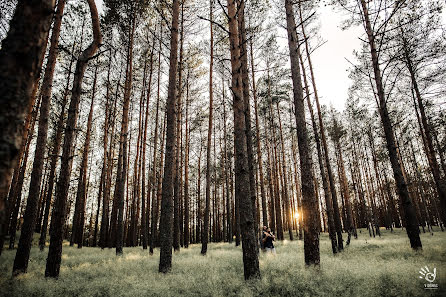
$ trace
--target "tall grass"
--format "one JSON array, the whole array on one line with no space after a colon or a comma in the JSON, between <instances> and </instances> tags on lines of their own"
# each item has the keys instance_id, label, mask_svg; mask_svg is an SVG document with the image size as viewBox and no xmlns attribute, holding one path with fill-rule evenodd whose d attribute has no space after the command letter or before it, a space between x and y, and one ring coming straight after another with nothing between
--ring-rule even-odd
<instances>
[{"instance_id":1,"label":"tall grass","mask_svg":"<svg viewBox=\"0 0 446 297\"><path fill-rule=\"evenodd\" d=\"M227 243L210 243L207 256L200 256L200 245L193 245L174 255L172 272L166 275L158 273L159 250L152 256L141 248L125 248L123 257L115 257L115 250L84 247L80 250L75 247L64 246L60 276L58 280L44 278L44 273L47 251L41 252L34 246L32 250L27 274L22 275L15 279L11 277L12 268L15 252L6 250L0 258L0 296L7 296L365 296L446 296L446 233L422 234L423 251L419 252L412 251L405 231L397 230L393 233L382 231L382 237L370 238L367 231L363 230L342 253L333 256L327 235L321 235L321 268L306 267L303 258L303 242L286 240L276 243L277 255L260 253L261 281L244 282L241 248ZM438 290L424 290L425 281L419 278L418 269L427 265L431 270L436 267Z\"/></svg>"}]
</instances>

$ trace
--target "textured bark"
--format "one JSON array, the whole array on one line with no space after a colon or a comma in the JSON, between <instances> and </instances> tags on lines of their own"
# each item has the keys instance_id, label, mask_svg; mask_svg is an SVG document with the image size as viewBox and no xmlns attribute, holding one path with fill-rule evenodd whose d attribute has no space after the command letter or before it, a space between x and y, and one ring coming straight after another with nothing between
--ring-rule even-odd
<instances>
[{"instance_id":1,"label":"textured bark","mask_svg":"<svg viewBox=\"0 0 446 297\"><path fill-rule=\"evenodd\" d=\"M183 227L184 233L184 247L187 248L189 247L190 237L190 226L189 222L190 218L189 211L190 213L189 202L189 143L189 135L190 133L188 123L189 96L189 72L188 70L186 81L186 91L185 114L185 131L186 135L185 144L185 154L184 161L185 159L184 168L184 223Z\"/></svg>"},{"instance_id":2,"label":"textured bark","mask_svg":"<svg viewBox=\"0 0 446 297\"><path fill-rule=\"evenodd\" d=\"M202 218L201 195L201 168L202 148L202 143L200 140L200 149L199 154L198 161L197 188L197 226L196 230L197 236L196 242L201 242L202 228ZM200 128L200 139L201 141L201 130Z\"/></svg>"},{"instance_id":3,"label":"textured bark","mask_svg":"<svg viewBox=\"0 0 446 297\"><path fill-rule=\"evenodd\" d=\"M15 185L11 185L16 189L13 189L11 194L10 205L10 211L8 211L8 219L10 219L9 226L9 236L10 234L9 243L9 250L14 249L16 235L17 229L17 225L18 217L21 205L22 197L22 193L24 180L29 154L29 148L33 137L33 131L28 135L26 142L23 159L19 168L19 173L17 181ZM40 105L40 100L38 100L38 103L33 111L34 115L32 117L31 127L32 131L34 130L35 122L36 124L37 111Z\"/></svg>"},{"instance_id":4,"label":"textured bark","mask_svg":"<svg viewBox=\"0 0 446 297\"><path fill-rule=\"evenodd\" d=\"M49 50L49 54L41 90L41 106L39 116L39 122L35 153L29 188L29 193L24 218L24 222L21 230L21 234L13 268L13 274L17 275L21 273L25 273L27 269L38 209L37 205L39 197L39 191L41 184L43 173L43 166L46 149L47 136L48 132L48 118L51 105L51 94L54 70L58 53L58 44L63 12L66 1L62 0L58 2L51 38L51 46Z\"/></svg>"},{"instance_id":5,"label":"textured bark","mask_svg":"<svg viewBox=\"0 0 446 297\"><path fill-rule=\"evenodd\" d=\"M213 1L211 0L210 3L210 51L209 86L209 107L208 130L207 136L206 155L206 178L205 201L204 224L203 233L201 239L202 243L201 254L205 255L207 251L209 228L210 204L210 190L211 182L210 178L211 160L211 140L212 134L213 96L213 30Z\"/></svg>"},{"instance_id":6,"label":"textured bark","mask_svg":"<svg viewBox=\"0 0 446 297\"><path fill-rule=\"evenodd\" d=\"M88 0L92 20L93 32L93 42L82 52L77 61L73 84L71 100L68 112L67 126L65 132L60 174L57 184L57 193L51 223L51 233L50 244L45 273L45 277L58 277L59 273L62 253L63 228L65 220L65 214L66 204L71 173L74 136L77 125L77 121L79 109L79 105L82 88L82 83L87 63L97 50L102 41L102 37L100 27L98 13L94 0Z\"/></svg>"},{"instance_id":7,"label":"textured bark","mask_svg":"<svg viewBox=\"0 0 446 297\"><path fill-rule=\"evenodd\" d=\"M117 223L117 209L118 205L117 200L118 190L118 184L116 181L114 190L112 210L110 218L110 225L109 229L107 233L107 242L108 248L116 247L116 237L117 231L116 233ZM115 119L117 112L117 103L118 99L119 87L116 87L115 98L113 113L113 117L114 121L111 135L112 140L115 135L116 123L117 119ZM121 156L118 151L118 160L116 174L116 180L120 177L122 169L122 155ZM111 166L113 158L109 158L110 161L108 165L109 170L109 177L108 182L111 187L112 170ZM104 193L105 196L104 199L110 195L109 190L108 193ZM107 200L107 203L104 203L104 207L109 205ZM113 142L111 139L110 143L111 147ZM118 81L121 82L121 76ZM115 146L112 147L115 149Z\"/></svg>"},{"instance_id":8,"label":"textured bark","mask_svg":"<svg viewBox=\"0 0 446 297\"><path fill-rule=\"evenodd\" d=\"M126 190L126 183L128 172L128 150L127 146L128 142L129 109L132 86L133 64L133 47L136 17L133 15L132 22L129 28L129 36L127 58L127 67L124 91L124 96L123 111L121 123L120 144L120 150L119 155L122 162L120 171L116 181L117 187L117 195L115 196L116 200L113 202L117 204L117 212L116 219L117 217L116 230L116 254L121 256L123 252L124 230L124 197Z\"/></svg>"},{"instance_id":9,"label":"textured bark","mask_svg":"<svg viewBox=\"0 0 446 297\"><path fill-rule=\"evenodd\" d=\"M311 56L309 48L308 39L306 35L305 30L304 21L302 17L302 12L299 1L299 13L301 21L301 28L304 40L306 56L307 58L314 95L319 122L319 125L321 140L327 173L327 176L330 188L330 197L333 210L333 218L337 236L337 247L339 251L343 249L342 228L338 204L337 197L337 193L329 156L329 152L327 143L325 130L322 116L316 84L311 60Z\"/></svg>"},{"instance_id":10,"label":"textured bark","mask_svg":"<svg viewBox=\"0 0 446 297\"><path fill-rule=\"evenodd\" d=\"M422 249L422 245L419 234L418 222L416 216L415 210L408 192L407 184L404 178L400 163L398 158L396 145L393 132L393 129L387 106L378 58L378 54L375 43L375 37L369 17L368 9L365 0L361 0L361 5L364 18L365 28L368 38L370 48L375 79L376 88L379 101L379 105L378 107L384 130L387 148L391 164L401 203L403 207L406 221L406 229L412 249Z\"/></svg>"},{"instance_id":11,"label":"textured bark","mask_svg":"<svg viewBox=\"0 0 446 297\"><path fill-rule=\"evenodd\" d=\"M341 131L337 121L335 117L333 117L333 127L334 133L333 138L335 146L337 153L339 173L340 184L343 195L344 206L346 215L344 222L344 228L348 233L348 238L346 242L347 246L350 242L351 235L354 233L354 228L352 212L351 203L350 192L347 178L345 170L343 157L342 153L341 142Z\"/></svg>"},{"instance_id":12,"label":"textured bark","mask_svg":"<svg viewBox=\"0 0 446 297\"><path fill-rule=\"evenodd\" d=\"M226 208L228 231L227 229L228 242L232 244L233 238L233 228L232 211L233 207L232 206L231 191L229 183L229 175L228 170L230 172L231 168L230 160L228 160L227 147L227 137L226 114L226 105L225 103L226 99L224 91L225 87L224 81L222 78L222 87L223 93L222 95L223 99L222 103L223 107L223 123L224 131L223 129L224 147L224 174L226 189Z\"/></svg>"},{"instance_id":13,"label":"textured bark","mask_svg":"<svg viewBox=\"0 0 446 297\"><path fill-rule=\"evenodd\" d=\"M281 118L278 100L276 103L277 108L277 112L279 123L280 141L281 145L282 163L282 176L283 180L282 184L285 209L286 221L286 227L289 232L289 236L290 240L294 239L292 231L293 227L292 226L292 221L291 212L292 206L289 199L288 193L287 180L288 176L286 168L287 161L286 163L285 158L285 150Z\"/></svg>"},{"instance_id":14,"label":"textured bark","mask_svg":"<svg viewBox=\"0 0 446 297\"><path fill-rule=\"evenodd\" d=\"M108 160L108 137L110 122L111 105L110 94L110 77L111 71L112 53L110 50L109 54L109 58L107 75L106 88L106 92L105 117L104 121L103 144L103 158L101 182L102 192L101 191L103 201L102 208L101 226L100 230L99 241L99 245L103 250L107 242L107 233L109 221L108 219L109 215L109 203L107 194L108 180L109 175ZM98 221L99 211L100 202L98 200L98 210L97 214L96 223ZM95 242L96 240L96 232L95 234Z\"/></svg>"},{"instance_id":15,"label":"textured bark","mask_svg":"<svg viewBox=\"0 0 446 297\"><path fill-rule=\"evenodd\" d=\"M39 240L39 245L41 252L45 246L48 226L49 216L53 194L54 182L55 177L56 173L56 169L57 163L59 159L59 153L62 140L64 126L64 122L66 107L68 99L68 96L72 65L74 62L74 57L72 57L70 61L66 84L61 105L61 109L59 117L57 124L56 132L54 144L51 154L51 160L49 177L48 186L44 216L41 230L41 234ZM73 41L72 51L73 51L76 43Z\"/></svg>"},{"instance_id":16,"label":"textured bark","mask_svg":"<svg viewBox=\"0 0 446 297\"><path fill-rule=\"evenodd\" d=\"M2 127L0 137L0 184L0 242L2 242L6 231L6 198L9 188L14 167L20 154L23 139L24 123L25 118L34 99L33 92L36 88L41 69L53 13L54 4L53 0L19 1L17 5L12 19L9 24L10 28L7 37L3 40L0 55L0 105L2 109L0 113L0 126Z\"/></svg>"},{"instance_id":17,"label":"textured bark","mask_svg":"<svg viewBox=\"0 0 446 297\"><path fill-rule=\"evenodd\" d=\"M162 26L160 29L160 39L158 53L157 93L156 113L155 120L154 144L153 157L153 164L151 178L151 182L149 186L153 187L153 192L151 212L151 227L150 248L149 250L150 254L153 254L153 250L155 246L156 237L158 220L159 205L158 201L157 188L156 183L161 181L160 175L157 176L158 172L157 167L157 152L158 138L159 116L160 91L161 69L161 51L162 41L161 43L162 35ZM161 148L164 143L161 143Z\"/></svg>"},{"instance_id":18,"label":"textured bark","mask_svg":"<svg viewBox=\"0 0 446 297\"><path fill-rule=\"evenodd\" d=\"M239 203L241 238L242 236L242 243L244 270L244 275L245 279L260 278L257 242L256 238L255 221L252 202L251 199L249 173L246 132L246 120L245 113L246 109L243 97L243 85L242 80L238 29L237 24L235 0L227 0L228 10L228 19L231 60L234 121L235 170L235 195Z\"/></svg>"},{"instance_id":19,"label":"textured bark","mask_svg":"<svg viewBox=\"0 0 446 297\"><path fill-rule=\"evenodd\" d=\"M435 184L438 196L440 201L441 209L440 213L442 217L442 221L446 223L446 185L445 180L441 178L439 166L434 150L431 129L428 122L421 94L418 85L416 71L411 58L408 50L408 46L406 41L403 37L404 45L404 54L406 62L406 66L409 71L413 88L415 92L415 97L416 97L421 118L422 128L421 134L425 137L425 151L431 171Z\"/></svg>"},{"instance_id":20,"label":"textured bark","mask_svg":"<svg viewBox=\"0 0 446 297\"><path fill-rule=\"evenodd\" d=\"M257 195L256 184L256 178L255 180L256 173L254 161L253 147L251 123L251 110L249 96L249 91L250 87L249 80L248 64L247 45L244 11L245 7L245 0L237 0L237 12L238 30L239 38L241 71L242 87L243 98L245 107L245 128L247 147L247 151L249 175L250 191L252 205L253 217L256 218L256 199ZM254 220L254 225L256 240L257 245L258 243L258 231L257 220Z\"/></svg>"},{"instance_id":21,"label":"textured bark","mask_svg":"<svg viewBox=\"0 0 446 297\"><path fill-rule=\"evenodd\" d=\"M282 210L280 201L279 178L280 174L278 173L280 166L279 162L277 155L277 147L276 130L274 121L272 105L273 101L271 93L271 85L270 72L269 70L270 66L267 61L267 82L268 80L267 89L267 96L269 101L268 106L269 108L270 130L272 133L270 135L272 166L271 169L271 180L273 188L272 203L274 211L275 225L274 223L277 239L282 240L284 239L283 231Z\"/></svg>"},{"instance_id":22,"label":"textured bark","mask_svg":"<svg viewBox=\"0 0 446 297\"><path fill-rule=\"evenodd\" d=\"M116 143L112 140L116 137L117 121L116 117L118 110L117 105L120 88L116 87L114 98L113 110L110 115L111 125L112 128L110 136L110 143L107 158L107 171L106 184L104 193L103 210L103 219L104 225L101 227L104 241L103 242L103 248L107 247L110 248L114 247L116 243L116 227L117 205L116 201L117 189L117 183L115 183L115 189L113 198L113 202L111 214L109 215L110 192L110 188L112 184L113 168L112 164L115 157ZM118 176L122 167L122 160L120 156L118 156L117 170L116 175ZM118 81L118 85L120 84L124 66L119 68L121 68Z\"/></svg>"},{"instance_id":23,"label":"textured bark","mask_svg":"<svg viewBox=\"0 0 446 297\"><path fill-rule=\"evenodd\" d=\"M173 174L175 158L175 130L176 118L175 107L177 98L176 94L178 54L179 0L173 0L172 9L172 18L170 46L168 96L167 100L166 113L167 118L166 127L166 142L164 171L164 175L162 183L162 197L161 206L160 229L160 253L159 272L166 273L171 270L172 262L173 226Z\"/></svg>"},{"instance_id":24,"label":"textured bark","mask_svg":"<svg viewBox=\"0 0 446 297\"><path fill-rule=\"evenodd\" d=\"M268 210L269 210L269 214L270 218L269 220L270 224L269 226L273 232L276 232L276 227L275 222L276 222L275 218L274 197L273 179L272 168L271 155L270 150L271 152L270 146L271 146L269 142L267 142L267 159L268 163L267 170L267 175L269 190L269 198L270 198Z\"/></svg>"},{"instance_id":25,"label":"textured bark","mask_svg":"<svg viewBox=\"0 0 446 297\"><path fill-rule=\"evenodd\" d=\"M95 94L96 90L97 74L98 66L96 66L93 85L92 97L90 105L90 109L87 122L86 135L83 148L80 171L79 176L78 184L78 188L76 198L75 210L72 228L72 234L70 242L70 246L74 243L78 243L78 248L82 248L83 242L83 236L85 217L87 181L88 162L88 158L90 142L92 121L93 117L94 105Z\"/></svg>"},{"instance_id":26,"label":"textured bark","mask_svg":"<svg viewBox=\"0 0 446 297\"><path fill-rule=\"evenodd\" d=\"M257 94L256 87L255 75L254 66L253 47L251 41L250 45L251 67L252 85L252 89L254 102L255 114L256 136L257 159L260 182L259 180L261 194L262 214L262 218L263 226L268 226L267 206L265 189L264 182L265 181L264 177L262 159L260 140L260 126L258 114Z\"/></svg>"},{"instance_id":27,"label":"textured bark","mask_svg":"<svg viewBox=\"0 0 446 297\"><path fill-rule=\"evenodd\" d=\"M307 80L304 66L302 58L300 54L299 57L302 69L307 103L309 109L316 146L317 153L319 166L323 187L326 208L327 216L327 221L329 236L331 243L333 253L337 253L337 242L333 211L333 205L331 197L331 189L329 186L327 174L322 151L321 143L313 110L310 100L310 94Z\"/></svg>"},{"instance_id":28,"label":"textured bark","mask_svg":"<svg viewBox=\"0 0 446 297\"><path fill-rule=\"evenodd\" d=\"M176 143L174 177L174 218L173 247L176 252L180 251L181 233L181 218L180 220L181 212L181 199L182 189L181 185L182 179L181 175L182 157L182 85L183 63L183 37L184 33L183 24L184 21L183 16L184 6L182 2L181 7L181 22L180 26L181 30L180 35L179 57L178 74L177 102L176 107L177 118L176 125Z\"/></svg>"},{"instance_id":29,"label":"textured bark","mask_svg":"<svg viewBox=\"0 0 446 297\"><path fill-rule=\"evenodd\" d=\"M151 193L150 180L148 182L147 196L146 193L145 176L146 168L145 170L146 158L146 150L147 142L146 144L148 125L149 109L149 105L151 93L151 89L153 73L153 61L155 45L155 39L154 37L152 48L150 52L150 62L149 79L147 85L147 95L145 115L144 128L143 140L142 157L142 191L141 195L142 199L142 220L141 225L142 241L143 249L147 249L148 245L148 217L150 206L150 191ZM150 179L150 175L147 177ZM145 209L147 204L147 210Z\"/></svg>"},{"instance_id":30,"label":"textured bark","mask_svg":"<svg viewBox=\"0 0 446 297\"><path fill-rule=\"evenodd\" d=\"M301 172L302 196L304 227L304 243L305 263L308 265L312 264L316 265L320 264L319 242L319 230L318 225L319 215L317 211L318 207L318 202L316 198L312 169L312 163L308 139L305 119L304 100L302 88L301 76L299 64L298 41L296 30L296 25L294 17L294 13L291 0L285 0L286 17L287 25L288 41L291 64L291 69L293 85L293 91L295 110L298 144L300 158Z\"/></svg>"}]
</instances>

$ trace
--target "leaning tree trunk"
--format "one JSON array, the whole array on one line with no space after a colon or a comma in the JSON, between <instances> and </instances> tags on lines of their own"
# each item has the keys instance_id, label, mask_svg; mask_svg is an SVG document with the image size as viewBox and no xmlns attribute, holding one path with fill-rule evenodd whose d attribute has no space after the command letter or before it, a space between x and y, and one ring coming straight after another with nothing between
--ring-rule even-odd
<instances>
[{"instance_id":1,"label":"leaning tree trunk","mask_svg":"<svg viewBox=\"0 0 446 297\"><path fill-rule=\"evenodd\" d=\"M320 263L319 243L319 227L318 223L319 217L318 206L318 202L316 198L314 181L313 179L312 164L306 126L305 117L304 101L302 86L300 68L299 64L298 43L294 13L291 0L285 0L285 4L287 25L288 42L291 62L291 70L293 85L293 91L295 110L296 124L301 170L302 196L302 201L303 217L305 222L304 227L304 243L305 263L308 265L312 264L317 265Z\"/></svg>"},{"instance_id":2,"label":"leaning tree trunk","mask_svg":"<svg viewBox=\"0 0 446 297\"><path fill-rule=\"evenodd\" d=\"M2 127L0 137L0 186L0 243L5 233L6 199L14 167L21 149L23 138L24 120L30 107L33 103L34 97L32 93L36 86L39 77L53 14L54 0L43 0L39 1L18 1L13 18L9 23L10 27L7 37L3 40L0 55L0 104L2 108L0 112L0 127Z\"/></svg>"},{"instance_id":3,"label":"leaning tree trunk","mask_svg":"<svg viewBox=\"0 0 446 297\"><path fill-rule=\"evenodd\" d=\"M179 16L179 0L173 0L172 9L172 18L170 48L168 96L166 110L167 115L166 132L166 142L164 175L162 183L162 197L161 206L160 229L160 253L159 272L166 273L170 271L172 266L173 222L173 174L175 159L175 133L176 115L175 111L176 99L176 81L178 58L178 38Z\"/></svg>"},{"instance_id":4,"label":"leaning tree trunk","mask_svg":"<svg viewBox=\"0 0 446 297\"><path fill-rule=\"evenodd\" d=\"M306 95L306 99L308 107L310 114L312 124L313 132L316 144L316 148L321 176L326 206L327 218L328 231L333 253L337 253L337 242L333 211L333 206L332 202L330 189L328 183L328 179L324 164L324 160L322 154L321 142L320 140L316 122L312 106L311 106L309 94L310 94L307 80L304 66L302 57L303 56L299 55L300 64L302 67L303 76Z\"/></svg>"},{"instance_id":5,"label":"leaning tree trunk","mask_svg":"<svg viewBox=\"0 0 446 297\"><path fill-rule=\"evenodd\" d=\"M73 148L75 130L77 129L77 121L79 109L80 98L82 90L82 83L84 75L88 62L95 53L102 42L102 38L98 14L94 0L87 0L90 8L93 30L93 42L82 52L77 61L73 84L71 100L68 112L67 126L65 132L60 174L57 184L57 193L51 223L51 233L49 251L46 266L45 277L58 277L59 273L62 253L63 228L65 220L65 212L71 173Z\"/></svg>"},{"instance_id":6,"label":"leaning tree trunk","mask_svg":"<svg viewBox=\"0 0 446 297\"><path fill-rule=\"evenodd\" d=\"M405 39L403 39L404 43L404 54L406 61L406 65L409 71L412 83L413 88L415 92L416 97L420 113L422 126L424 131L420 132L424 135L426 145L425 150L427 157L429 165L435 184L438 196L440 201L441 207L440 213L442 216L442 220L445 224L446 220L446 185L444 179L441 178L438 161L435 155L435 151L433 145L432 135L430 127L428 123L426 114L420 91L418 85L416 74L416 69L415 69L407 47L407 43Z\"/></svg>"},{"instance_id":7,"label":"leaning tree trunk","mask_svg":"<svg viewBox=\"0 0 446 297\"><path fill-rule=\"evenodd\" d=\"M301 27L304 40L306 54L313 88L319 122L319 126L320 130L321 140L327 173L327 177L329 182L330 188L331 201L333 210L333 215L334 223L336 231L337 239L337 246L339 251L343 250L342 228L337 198L336 188L333 174L330 161L328 147L326 139L326 135L319 100L313 69L311 60L311 56L309 48L307 36L306 37L304 22L302 18L302 14L300 5L299 1L299 12L301 20Z\"/></svg>"},{"instance_id":8,"label":"leaning tree trunk","mask_svg":"<svg viewBox=\"0 0 446 297\"><path fill-rule=\"evenodd\" d=\"M228 10L229 35L231 58L234 120L234 135L235 157L235 193L239 206L244 269L244 275L245 279L259 278L260 276L258 253L255 225L255 220L251 198L247 147L246 130L245 103L243 99L243 91L240 56L239 39L237 24L235 0L227 0Z\"/></svg>"},{"instance_id":9,"label":"leaning tree trunk","mask_svg":"<svg viewBox=\"0 0 446 297\"><path fill-rule=\"evenodd\" d=\"M412 249L422 249L422 245L419 234L418 222L415 211L408 190L407 184L402 171L401 165L399 160L391 121L387 107L386 97L384 93L384 87L382 81L381 73L375 41L375 37L369 17L367 5L365 0L361 0L361 5L364 18L365 27L368 38L371 54L377 92L379 100L379 105L378 107L384 130L387 148L394 175L395 180L406 220L406 229Z\"/></svg>"}]
</instances>

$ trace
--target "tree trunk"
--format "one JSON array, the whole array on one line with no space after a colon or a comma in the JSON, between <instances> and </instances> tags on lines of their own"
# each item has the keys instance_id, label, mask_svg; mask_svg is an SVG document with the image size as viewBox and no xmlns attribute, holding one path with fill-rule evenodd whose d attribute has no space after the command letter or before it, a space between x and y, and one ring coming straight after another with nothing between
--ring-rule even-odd
<instances>
[{"instance_id":1,"label":"tree trunk","mask_svg":"<svg viewBox=\"0 0 446 297\"><path fill-rule=\"evenodd\" d=\"M176 132L176 143L174 177L174 217L173 240L173 247L176 252L180 251L181 234L180 221L181 223L180 214L181 196L182 188L180 184L182 179L181 175L182 171L181 169L182 145L182 101L182 85L183 63L183 37L184 33L183 24L184 20L183 16L184 6L182 2L181 7L181 22L180 26L181 30L180 34L180 46L179 53L178 78L177 101L176 107L177 111Z\"/></svg>"},{"instance_id":2,"label":"tree trunk","mask_svg":"<svg viewBox=\"0 0 446 297\"><path fill-rule=\"evenodd\" d=\"M151 226L151 231L150 248L149 250L150 254L153 254L153 250L155 246L156 237L158 220L159 206L158 201L157 188L156 183L160 184L159 183L161 179L160 175L158 175L157 166L157 148L158 140L159 114L160 92L161 68L162 31L162 30L162 26L160 29L160 37L158 53L157 94L156 112L155 121L154 143L153 160L153 166L151 178L151 183L148 185L154 188L154 193L152 199L152 204L151 211L152 209ZM161 143L161 147L164 145Z\"/></svg>"},{"instance_id":3,"label":"tree trunk","mask_svg":"<svg viewBox=\"0 0 446 297\"><path fill-rule=\"evenodd\" d=\"M81 166L79 175L78 188L76 198L75 211L73 221L72 230L72 234L70 242L71 247L74 243L78 243L78 248L82 248L83 242L83 236L85 217L86 198L87 182L88 158L90 142L91 130L93 116L97 77L98 66L96 66L93 84L92 96L89 114L88 117L86 135L82 155Z\"/></svg>"},{"instance_id":4,"label":"tree trunk","mask_svg":"<svg viewBox=\"0 0 446 297\"><path fill-rule=\"evenodd\" d=\"M149 109L149 105L151 93L151 89L153 72L153 60L155 45L155 39L154 37L152 48L150 54L150 62L149 79L147 85L147 95L145 115L144 128L143 142L142 157L142 191L141 195L142 199L142 223L141 221L142 226L141 228L143 249L147 249L148 243L148 217L150 206L150 194L151 190L150 183L150 174L148 177L148 185L147 196L146 193L145 176L146 168L145 170L146 158L146 142L148 125ZM147 204L147 210L145 209Z\"/></svg>"},{"instance_id":5,"label":"tree trunk","mask_svg":"<svg viewBox=\"0 0 446 297\"><path fill-rule=\"evenodd\" d=\"M175 158L175 133L176 115L175 111L176 101L176 81L178 58L178 38L179 16L179 0L173 0L172 9L172 18L170 48L168 96L166 110L167 121L166 130L166 141L164 177L162 183L162 197L161 206L160 229L160 255L159 272L166 273L171 270L172 262L172 252L173 236L172 232L173 216L173 174Z\"/></svg>"},{"instance_id":6,"label":"tree trunk","mask_svg":"<svg viewBox=\"0 0 446 297\"><path fill-rule=\"evenodd\" d=\"M255 113L256 133L257 160L259 173L260 183L261 196L262 210L262 218L263 226L268 226L267 206L265 190L264 181L264 177L262 160L260 140L260 126L258 114L257 94L256 87L254 67L254 62L252 40L250 44L251 65L252 87L254 102Z\"/></svg>"},{"instance_id":7,"label":"tree trunk","mask_svg":"<svg viewBox=\"0 0 446 297\"><path fill-rule=\"evenodd\" d=\"M188 120L189 98L189 69L187 73L186 83L185 118L185 131L186 135L185 144L185 154L184 161L185 159L184 168L184 227L183 225L184 231L184 247L187 248L189 247L190 237L190 228L189 222L190 218L189 213L190 212L189 205L189 146L190 148L189 139L189 135L190 133L188 125Z\"/></svg>"},{"instance_id":8,"label":"tree trunk","mask_svg":"<svg viewBox=\"0 0 446 297\"><path fill-rule=\"evenodd\" d=\"M304 243L305 263L308 265L312 264L317 265L320 263L319 243L319 232L318 223L319 215L317 211L318 207L318 202L316 198L312 170L312 163L309 146L305 118L304 101L299 63L298 42L295 19L291 0L285 0L285 4L287 25L288 41L291 63L291 69L293 85L293 90L297 133L301 170L301 174L303 213L303 217L305 221L304 228Z\"/></svg>"},{"instance_id":9,"label":"tree trunk","mask_svg":"<svg viewBox=\"0 0 446 297\"><path fill-rule=\"evenodd\" d=\"M0 179L0 242L3 242L3 238L6 232L6 198L14 168L21 151L24 131L24 120L35 99L33 93L36 89L44 56L53 14L54 0L42 0L40 1L19 1L17 5L12 19L9 24L10 28L7 36L2 42L0 53L0 105L2 109L0 113L0 126L2 130L0 137ZM26 265L18 265L19 269L26 270ZM28 257L22 261L27 263Z\"/></svg>"},{"instance_id":10,"label":"tree trunk","mask_svg":"<svg viewBox=\"0 0 446 297\"><path fill-rule=\"evenodd\" d=\"M287 184L288 184L287 180L288 176L286 169L285 152L284 140L283 135L281 118L280 113L279 104L277 100L276 104L279 123L280 140L281 144L282 164L282 171L283 183L282 181L283 189L283 195L284 199L285 211L287 226L289 233L290 240L293 240L292 225L291 209L292 207L289 200Z\"/></svg>"},{"instance_id":11,"label":"tree trunk","mask_svg":"<svg viewBox=\"0 0 446 297\"><path fill-rule=\"evenodd\" d=\"M247 147L247 152L249 176L250 192L252 205L253 217L256 218L256 185L254 159L252 139L251 118L251 112L249 96L249 80L247 47L247 43L245 23L244 13L245 5L245 0L237 0L237 12L238 30L239 38L241 71L242 87L243 98L245 107L245 128ZM254 227L256 239L256 243L258 246L258 231L257 220L254 218Z\"/></svg>"},{"instance_id":12,"label":"tree trunk","mask_svg":"<svg viewBox=\"0 0 446 297\"><path fill-rule=\"evenodd\" d=\"M420 131L425 137L426 148L425 151L434 181L441 206L442 221L446 223L446 186L445 182L441 177L439 166L435 153L430 127L428 123L426 114L420 91L418 85L416 77L416 71L414 68L411 57L410 57L405 39L403 37L404 43L404 54L406 61L406 65L409 71L413 88L414 89L420 113L422 126L424 131Z\"/></svg>"},{"instance_id":13,"label":"tree trunk","mask_svg":"<svg viewBox=\"0 0 446 297\"><path fill-rule=\"evenodd\" d=\"M126 180L128 173L127 165L128 163L128 151L127 147L128 139L129 109L132 85L133 63L133 49L134 35L136 23L135 17L134 15L129 30L129 40L127 56L127 63L126 80L124 90L124 97L123 112L121 124L120 147L120 151L119 155L122 161L121 165L122 167L116 180L118 194L115 196L117 200L113 202L117 204L116 243L116 255L122 255L123 251L124 231L124 200L126 185Z\"/></svg>"},{"instance_id":14,"label":"tree trunk","mask_svg":"<svg viewBox=\"0 0 446 297\"><path fill-rule=\"evenodd\" d=\"M235 0L227 0L228 10L229 35L231 58L234 120L235 171L235 194L239 203L240 219L240 224L242 239L242 243L244 270L244 275L246 280L260 277L257 242L256 238L255 221L251 197L248 158L246 133L246 119L245 115L246 109L243 97L243 88L241 68L240 54L237 24Z\"/></svg>"},{"instance_id":15,"label":"tree trunk","mask_svg":"<svg viewBox=\"0 0 446 297\"><path fill-rule=\"evenodd\" d=\"M56 172L56 168L59 157L58 157L62 140L64 125L65 112L68 99L68 96L72 65L74 63L74 59L72 56L69 66L68 70L67 81L64 92L61 107L61 109L56 129L56 133L55 138L53 149L51 155L51 159L49 179L48 186L44 216L39 243L40 250L43 251L46 241L47 230L48 226L49 216L54 185L54 181ZM73 42L72 51L74 50L76 42Z\"/></svg>"},{"instance_id":16,"label":"tree trunk","mask_svg":"<svg viewBox=\"0 0 446 297\"><path fill-rule=\"evenodd\" d=\"M323 188L326 208L328 225L328 231L333 253L337 253L337 242L333 211L333 206L331 196L331 190L329 187L327 174L326 169L324 163L324 159L322 155L322 149L316 122L312 106L310 100L310 94L304 66L302 57L303 56L299 55L300 63L302 69L304 81L304 85L306 94L306 99L311 119L314 136L316 144L317 153Z\"/></svg>"},{"instance_id":17,"label":"tree trunk","mask_svg":"<svg viewBox=\"0 0 446 297\"><path fill-rule=\"evenodd\" d=\"M65 132L60 174L57 186L57 194L51 222L51 233L50 244L45 273L45 277L58 277L59 273L62 253L62 239L65 215L66 203L71 173L74 135L77 125L80 97L82 89L82 83L87 63L97 50L101 43L102 39L97 9L94 0L88 0L93 26L93 42L82 52L77 61L72 91L71 101L68 112L67 126Z\"/></svg>"},{"instance_id":18,"label":"tree trunk","mask_svg":"<svg viewBox=\"0 0 446 297\"><path fill-rule=\"evenodd\" d=\"M211 0L210 3L210 53L209 86L209 110L208 129L206 151L206 177L205 204L204 221L204 225L202 237L202 243L201 254L205 255L207 251L209 228L210 201L210 190L211 182L210 178L211 158L211 142L212 134L213 96L213 1Z\"/></svg>"},{"instance_id":19,"label":"tree trunk","mask_svg":"<svg viewBox=\"0 0 446 297\"><path fill-rule=\"evenodd\" d=\"M416 250L422 248L422 245L419 234L418 222L416 216L415 210L408 192L407 184L404 178L400 163L398 158L391 120L388 112L386 99L382 82L381 71L379 65L378 55L375 43L375 36L369 18L367 6L365 0L361 0L362 11L364 16L365 27L369 42L375 79L375 82L379 100L379 105L378 107L384 130L388 152L400 198L404 211L406 222L406 229L410 242L412 248Z\"/></svg>"}]
</instances>

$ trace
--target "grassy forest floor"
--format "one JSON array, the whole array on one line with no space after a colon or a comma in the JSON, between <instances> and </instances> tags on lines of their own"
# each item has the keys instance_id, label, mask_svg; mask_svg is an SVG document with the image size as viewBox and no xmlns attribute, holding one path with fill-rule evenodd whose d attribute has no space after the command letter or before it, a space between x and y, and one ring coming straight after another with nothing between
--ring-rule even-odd
<instances>
[{"instance_id":1,"label":"grassy forest floor","mask_svg":"<svg viewBox=\"0 0 446 297\"><path fill-rule=\"evenodd\" d=\"M34 246L32 250L27 274L12 280L11 274L15 251L5 250L0 259L0 296L7 296L261 296L446 296L446 232L435 232L433 237L428 233L422 234L423 252L412 252L405 231L397 230L393 233L383 230L381 238L370 238L366 229L361 231L358 236L343 252L333 256L327 234L321 234L321 264L320 269L305 267L303 256L303 240L276 242L277 255L273 255L260 253L260 265L262 277L260 281L246 283L243 279L243 271L241 247L236 247L227 243L214 243L209 245L207 257L200 256L200 245L193 245L188 249L181 249L180 253L174 255L172 272L168 275L158 274L159 249L152 256L141 248L124 248L124 256L117 258L114 249L82 248L64 246L59 280L45 279L44 274L47 249L42 253ZM424 289L425 280L419 278L419 269L427 265L431 271L436 267L438 290L430 290Z\"/></svg>"}]
</instances>

